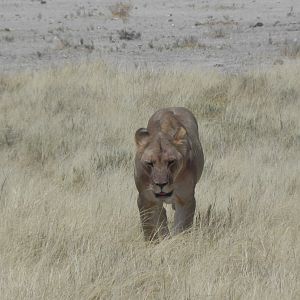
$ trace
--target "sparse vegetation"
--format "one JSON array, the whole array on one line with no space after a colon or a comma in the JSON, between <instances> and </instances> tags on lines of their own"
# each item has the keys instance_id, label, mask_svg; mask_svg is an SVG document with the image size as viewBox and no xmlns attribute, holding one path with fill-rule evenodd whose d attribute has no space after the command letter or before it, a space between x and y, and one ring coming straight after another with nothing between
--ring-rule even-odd
<instances>
[{"instance_id":1,"label":"sparse vegetation","mask_svg":"<svg viewBox=\"0 0 300 300\"><path fill-rule=\"evenodd\" d=\"M233 3L229 5L225 4L221 4L215 5L215 9L218 10L233 10L243 7L243 5L241 5L239 6L234 3Z\"/></svg>"},{"instance_id":2,"label":"sparse vegetation","mask_svg":"<svg viewBox=\"0 0 300 300\"><path fill-rule=\"evenodd\" d=\"M251 73L237 76L195 71L168 70L159 72L143 70L127 71L112 68L103 63L75 66L29 74L1 75L0 80L0 261L1 299L281 299L297 299L299 295L300 255L299 220L300 210L299 197L300 101L300 73L299 62L293 62L264 73ZM196 190L198 216L191 233L180 235L153 245L144 243L136 203L136 191L133 179L134 131L145 124L150 115L157 109L165 106L185 106L192 110L197 117L206 160L203 176ZM173 214L172 208L168 207L168 215Z\"/></svg>"},{"instance_id":3,"label":"sparse vegetation","mask_svg":"<svg viewBox=\"0 0 300 300\"><path fill-rule=\"evenodd\" d=\"M231 19L228 19L225 15L224 18L226 20L216 20L214 19L203 22L195 22L194 26L216 26L214 25L223 26L234 25L238 25L238 22L235 21Z\"/></svg>"},{"instance_id":4,"label":"sparse vegetation","mask_svg":"<svg viewBox=\"0 0 300 300\"><path fill-rule=\"evenodd\" d=\"M119 39L122 40L133 40L140 39L141 37L141 33L139 32L133 31L132 29L132 31L124 29L118 31Z\"/></svg>"},{"instance_id":5,"label":"sparse vegetation","mask_svg":"<svg viewBox=\"0 0 300 300\"><path fill-rule=\"evenodd\" d=\"M14 37L15 36L9 35L5 35L3 39L7 42L13 42L15 40Z\"/></svg>"},{"instance_id":6,"label":"sparse vegetation","mask_svg":"<svg viewBox=\"0 0 300 300\"><path fill-rule=\"evenodd\" d=\"M114 18L118 18L123 20L123 22L127 21L130 15L130 11L131 11L133 7L131 3L129 3L119 2L115 4L108 7L111 13Z\"/></svg>"},{"instance_id":7,"label":"sparse vegetation","mask_svg":"<svg viewBox=\"0 0 300 300\"><path fill-rule=\"evenodd\" d=\"M297 40L292 41L290 40L285 40L284 44L281 51L283 55L289 58L295 59L300 57L300 42Z\"/></svg>"},{"instance_id":8,"label":"sparse vegetation","mask_svg":"<svg viewBox=\"0 0 300 300\"><path fill-rule=\"evenodd\" d=\"M182 39L178 39L168 48L206 48L206 45L202 43L200 43L197 37L193 36L187 36L189 37L180 38Z\"/></svg>"},{"instance_id":9,"label":"sparse vegetation","mask_svg":"<svg viewBox=\"0 0 300 300\"><path fill-rule=\"evenodd\" d=\"M218 29L214 29L211 33L212 37L215 38L223 38L227 35L226 34L223 28L216 28Z\"/></svg>"}]
</instances>

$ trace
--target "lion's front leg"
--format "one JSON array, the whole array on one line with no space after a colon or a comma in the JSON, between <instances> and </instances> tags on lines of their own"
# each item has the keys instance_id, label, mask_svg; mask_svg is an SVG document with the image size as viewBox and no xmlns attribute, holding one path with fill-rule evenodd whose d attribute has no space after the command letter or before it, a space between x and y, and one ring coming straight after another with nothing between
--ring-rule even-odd
<instances>
[{"instance_id":1,"label":"lion's front leg","mask_svg":"<svg viewBox=\"0 0 300 300\"><path fill-rule=\"evenodd\" d=\"M170 234L167 222L167 218L166 209L162 206L159 213L159 223L158 221L159 231L160 235L164 238L168 237Z\"/></svg>"},{"instance_id":2,"label":"lion's front leg","mask_svg":"<svg viewBox=\"0 0 300 300\"><path fill-rule=\"evenodd\" d=\"M194 197L193 198L186 202L178 201L175 203L175 211L174 230L175 234L177 234L184 231L188 229L192 226L195 210L196 203Z\"/></svg>"},{"instance_id":3,"label":"lion's front leg","mask_svg":"<svg viewBox=\"0 0 300 300\"><path fill-rule=\"evenodd\" d=\"M165 237L169 235L169 230L167 224L167 220L166 211L162 205L158 205L147 201L148 200L142 200L139 196L138 200L138 204L142 226L144 234L145 240L149 241L158 240L159 234Z\"/></svg>"}]
</instances>

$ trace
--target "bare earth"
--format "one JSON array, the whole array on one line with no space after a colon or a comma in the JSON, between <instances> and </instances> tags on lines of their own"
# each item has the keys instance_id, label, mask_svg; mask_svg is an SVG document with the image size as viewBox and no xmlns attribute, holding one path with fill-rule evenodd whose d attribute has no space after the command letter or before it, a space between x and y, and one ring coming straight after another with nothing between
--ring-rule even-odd
<instances>
[{"instance_id":1,"label":"bare earth","mask_svg":"<svg viewBox=\"0 0 300 300\"><path fill-rule=\"evenodd\" d=\"M186 0L180 1L170 0L166 1L156 0L151 1L141 0L130 1L131 7L128 17L123 18L113 14L111 6L117 1L97 0L84 1L68 0L55 1L51 0L44 1L30 0L2 0L0 4L0 73L28 69L39 69L44 66L59 65L69 62L92 60L102 58L121 65L160 67L178 65L186 67L216 68L223 71L238 72L258 67L284 63L286 59L295 54L290 48L299 46L300 36L300 0L227 1L196 1ZM121 30L125 30L133 35L122 36Z\"/></svg>"}]
</instances>

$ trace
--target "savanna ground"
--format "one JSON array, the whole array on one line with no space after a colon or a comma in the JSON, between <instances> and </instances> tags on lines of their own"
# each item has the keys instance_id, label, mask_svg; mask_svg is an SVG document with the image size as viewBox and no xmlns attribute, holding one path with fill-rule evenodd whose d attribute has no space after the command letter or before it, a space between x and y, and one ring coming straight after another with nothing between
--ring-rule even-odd
<instances>
[{"instance_id":1,"label":"savanna ground","mask_svg":"<svg viewBox=\"0 0 300 300\"><path fill-rule=\"evenodd\" d=\"M235 72L246 71L258 65L268 66L285 63L286 58L300 56L300 0L237 0L170 0L166 1L158 0L91 0L87 1L77 0L0 0L0 70L7 72L17 71L21 69L42 69L46 66L53 65L60 66L66 62L93 61L102 58L110 62L127 66L144 65L159 68L176 64L186 68L198 66L210 70L214 68L223 71Z\"/></svg>"},{"instance_id":2,"label":"savanna ground","mask_svg":"<svg viewBox=\"0 0 300 300\"><path fill-rule=\"evenodd\" d=\"M0 299L298 299L300 295L300 240L299 236L300 194L299 174L300 136L300 63L294 60L293 63L274 67L270 70L237 75L226 75L213 72L185 71L173 69L158 72L142 69L123 71L101 62L28 73L0 76ZM191 232L165 240L157 245L144 243L136 203L137 194L133 181L134 131L145 124L155 109L167 106L184 106L191 109L197 117L206 159L204 172L196 191L197 217ZM207 211L211 204L211 212L208 218Z\"/></svg>"},{"instance_id":3,"label":"savanna ground","mask_svg":"<svg viewBox=\"0 0 300 300\"><path fill-rule=\"evenodd\" d=\"M300 61L299 27L300 5L298 0L276 1L267 0L255 1L182 0L154 1L138 0L118 3L111 0L81 2L77 0L46 1L2 0L0 7L0 299L266 299L300 299L300 181ZM197 217L190 233L177 236L155 245L144 242L136 203L137 193L133 182L134 133L137 128L144 127L154 110L168 106L184 106L192 110L197 118L206 160L204 172L196 191ZM173 211L168 207L171 228Z\"/></svg>"}]
</instances>

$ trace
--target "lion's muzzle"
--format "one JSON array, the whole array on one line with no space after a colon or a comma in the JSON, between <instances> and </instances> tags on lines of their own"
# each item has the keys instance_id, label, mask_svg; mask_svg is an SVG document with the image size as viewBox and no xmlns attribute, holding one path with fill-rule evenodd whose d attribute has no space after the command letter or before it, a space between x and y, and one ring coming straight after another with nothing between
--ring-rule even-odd
<instances>
[{"instance_id":1,"label":"lion's muzzle","mask_svg":"<svg viewBox=\"0 0 300 300\"><path fill-rule=\"evenodd\" d=\"M154 193L157 198L164 197L162 198L167 197L173 196L172 195L173 191L166 191L166 190L168 183L169 182L165 182L163 183L157 183L155 184ZM165 187L165 191L164 189Z\"/></svg>"},{"instance_id":2,"label":"lion's muzzle","mask_svg":"<svg viewBox=\"0 0 300 300\"><path fill-rule=\"evenodd\" d=\"M165 192L160 191L162 192L156 193L155 192L155 196L158 198L171 197L173 193L173 191L167 193Z\"/></svg>"}]
</instances>

